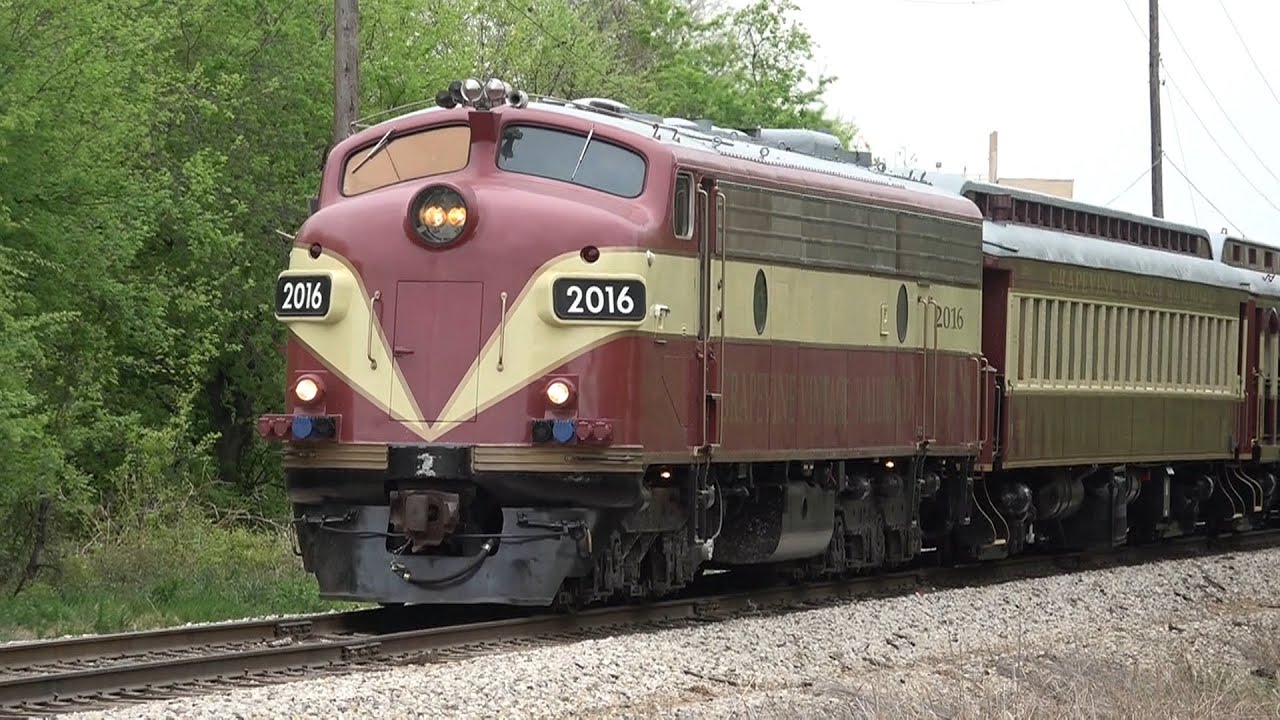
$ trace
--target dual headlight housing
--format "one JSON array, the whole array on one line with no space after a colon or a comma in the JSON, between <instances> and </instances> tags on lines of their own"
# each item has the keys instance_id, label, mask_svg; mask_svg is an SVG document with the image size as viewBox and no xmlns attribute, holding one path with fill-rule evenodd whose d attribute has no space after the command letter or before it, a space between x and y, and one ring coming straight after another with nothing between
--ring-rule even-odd
<instances>
[{"instance_id":1,"label":"dual headlight housing","mask_svg":"<svg viewBox=\"0 0 1280 720\"><path fill-rule=\"evenodd\" d=\"M408 221L415 234L429 246L442 247L452 244L460 238L468 226L469 210L466 201L457 190L443 185L432 185L416 195L411 203Z\"/></svg>"}]
</instances>

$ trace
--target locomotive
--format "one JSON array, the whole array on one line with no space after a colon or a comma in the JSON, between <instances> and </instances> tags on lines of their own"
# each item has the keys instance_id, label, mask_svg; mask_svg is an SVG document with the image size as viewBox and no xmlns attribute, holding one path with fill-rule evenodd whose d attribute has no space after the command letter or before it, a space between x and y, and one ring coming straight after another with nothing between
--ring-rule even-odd
<instances>
[{"instance_id":1,"label":"locomotive","mask_svg":"<svg viewBox=\"0 0 1280 720\"><path fill-rule=\"evenodd\" d=\"M454 82L431 106L365 128L329 150L313 212L299 230L276 286L274 316L288 328L286 412L260 418L261 437L281 444L300 555L324 597L389 604L488 604L568 607L669 596L708 571L775 572L801 579L869 572L918 562L957 563L1255 528L1272 520L1280 454L1275 373L1280 366L1280 297L1266 275L1273 249L1201 229L962 178L884 172L825 133L787 129L735 129L639 112L613 100L532 98L499 80Z\"/></svg>"}]
</instances>

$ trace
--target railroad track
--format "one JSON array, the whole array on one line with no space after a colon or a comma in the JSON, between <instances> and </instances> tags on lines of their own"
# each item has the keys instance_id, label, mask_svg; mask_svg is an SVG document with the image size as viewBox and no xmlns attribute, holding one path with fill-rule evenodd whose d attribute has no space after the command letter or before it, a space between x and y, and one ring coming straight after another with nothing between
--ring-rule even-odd
<instances>
[{"instance_id":1,"label":"railroad track","mask_svg":"<svg viewBox=\"0 0 1280 720\"><path fill-rule=\"evenodd\" d=\"M478 615L518 615L517 609L483 610L450 607L426 620L404 608L380 608L337 613L323 613L262 620L238 621L0 645L0 718L35 710L36 715L86 709L84 700L106 690L157 687L188 674L194 690L208 684L202 680L210 670L222 685L234 681L229 675L252 673L256 667L270 671L279 665L278 661L313 645L352 646L367 638L411 628L420 629L468 623ZM137 693L121 692L116 702L126 702ZM165 694L154 692L147 699Z\"/></svg>"},{"instance_id":2,"label":"railroad track","mask_svg":"<svg viewBox=\"0 0 1280 720\"><path fill-rule=\"evenodd\" d=\"M732 586L725 575L712 576L696 595L657 603L600 608L569 615L507 609L430 609L431 618L425 621L410 608L390 608L65 639L0 646L0 718L43 716L214 692L240 686L255 686L360 670L449 661L514 649L826 606L855 599L987 584L1167 559L1280 547L1280 529L1216 538L1186 538L1154 546L1128 547L1108 552L1022 557L1003 562L947 568L926 567L832 582L797 585Z\"/></svg>"}]
</instances>

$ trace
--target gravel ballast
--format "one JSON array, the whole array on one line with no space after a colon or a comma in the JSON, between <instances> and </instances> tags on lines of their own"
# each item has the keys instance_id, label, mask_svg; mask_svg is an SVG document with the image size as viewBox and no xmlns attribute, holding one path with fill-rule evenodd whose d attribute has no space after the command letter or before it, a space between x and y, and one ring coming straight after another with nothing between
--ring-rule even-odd
<instances>
[{"instance_id":1,"label":"gravel ballast","mask_svg":"<svg viewBox=\"0 0 1280 720\"><path fill-rule=\"evenodd\" d=\"M420 665L226 692L68 716L76 718L130 718L431 717L435 718L730 717L978 717L1084 713L1133 715L1122 707L1134 695L1138 714L1197 716L1200 705L1222 695L1207 711L1216 716L1248 717L1280 711L1274 676L1280 657L1280 549L1160 563L879 600L858 601L837 607L643 634L627 635L436 665Z\"/></svg>"}]
</instances>

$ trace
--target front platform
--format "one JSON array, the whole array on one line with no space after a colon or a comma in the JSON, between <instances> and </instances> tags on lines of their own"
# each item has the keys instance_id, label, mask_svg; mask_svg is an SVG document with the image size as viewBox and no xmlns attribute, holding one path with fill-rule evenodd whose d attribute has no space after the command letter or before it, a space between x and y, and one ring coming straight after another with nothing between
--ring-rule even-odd
<instances>
[{"instance_id":1,"label":"front platform","mask_svg":"<svg viewBox=\"0 0 1280 720\"><path fill-rule=\"evenodd\" d=\"M593 534L599 521L597 511L577 508L549 509L503 507L501 533L491 538L475 537L474 551L458 556L397 553L389 549L405 544L401 539L389 536L390 507L370 505L346 505L331 512L320 506L295 506L296 525L305 568L316 576L324 598L388 603L552 605L566 577L584 575L589 568Z\"/></svg>"}]
</instances>

